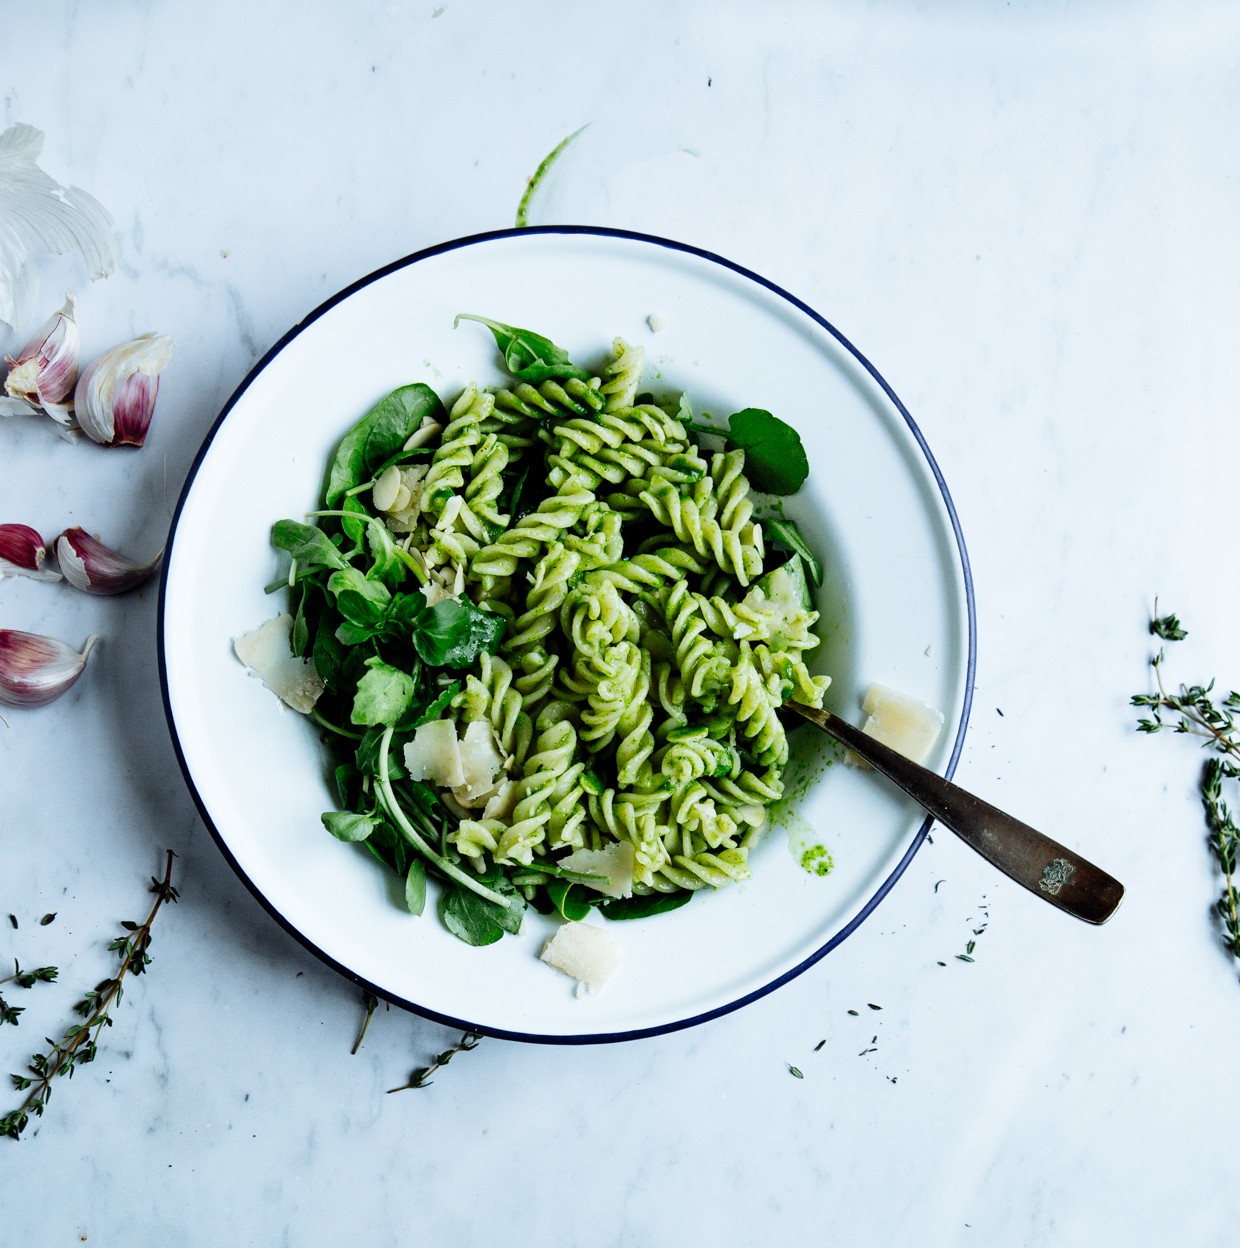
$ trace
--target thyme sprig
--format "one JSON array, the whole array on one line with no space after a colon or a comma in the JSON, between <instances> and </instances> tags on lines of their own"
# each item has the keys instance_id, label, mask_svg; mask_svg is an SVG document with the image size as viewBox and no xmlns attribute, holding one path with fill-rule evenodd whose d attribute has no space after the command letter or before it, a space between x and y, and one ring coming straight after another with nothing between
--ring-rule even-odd
<instances>
[{"instance_id":1,"label":"thyme sprig","mask_svg":"<svg viewBox=\"0 0 1240 1248\"><path fill-rule=\"evenodd\" d=\"M0 979L0 985L15 981L20 988L29 989L37 982L54 983L58 973L58 967L52 966L35 968L27 972L22 972L19 964L15 958L14 963L15 973ZM9 1006L0 994L0 1025L7 1024L18 1025L20 1013L24 1012L25 1007Z\"/></svg>"},{"instance_id":2,"label":"thyme sprig","mask_svg":"<svg viewBox=\"0 0 1240 1248\"><path fill-rule=\"evenodd\" d=\"M122 981L127 973L142 974L151 961L149 950L152 923L164 902L177 902L179 894L171 883L173 852L168 850L166 871L162 880L151 877L151 891L157 897L144 924L125 921L120 924L127 934L114 939L107 948L118 955L121 963L114 977L103 980L78 1003L75 1011L87 1021L68 1027L60 1043L47 1038L49 1052L33 1054L27 1075L11 1074L14 1088L29 1093L20 1106L0 1119L0 1135L18 1139L27 1125L31 1114L41 1117L50 1098L53 1078L67 1074L71 1077L76 1067L94 1060L102 1027L112 1026L111 1009L123 996Z\"/></svg>"},{"instance_id":3,"label":"thyme sprig","mask_svg":"<svg viewBox=\"0 0 1240 1248\"><path fill-rule=\"evenodd\" d=\"M1133 696L1131 705L1150 709L1153 718L1139 718L1138 730L1152 735L1168 727L1175 732L1202 737L1204 749L1214 751L1204 768L1200 787L1210 843L1224 877L1225 889L1216 905L1225 933L1224 944L1234 957L1240 957L1240 903L1235 882L1237 858L1240 853L1240 830L1221 795L1223 779L1240 779L1240 693L1233 690L1224 698L1214 698L1214 679L1206 685L1180 686L1179 693L1168 693L1161 676L1166 652L1162 648L1151 661L1158 687L1157 693ZM1149 632L1167 641L1182 641L1188 634L1174 614L1157 617L1157 604ZM1163 722L1164 711L1175 717L1171 722Z\"/></svg>"},{"instance_id":4,"label":"thyme sprig","mask_svg":"<svg viewBox=\"0 0 1240 1248\"><path fill-rule=\"evenodd\" d=\"M432 1081L427 1077L446 1065L458 1053L472 1050L477 1047L482 1037L475 1033L465 1032L456 1047L439 1054L430 1066L415 1069L408 1084L388 1090L389 1094L403 1090L423 1088L431 1086Z\"/></svg>"}]
</instances>

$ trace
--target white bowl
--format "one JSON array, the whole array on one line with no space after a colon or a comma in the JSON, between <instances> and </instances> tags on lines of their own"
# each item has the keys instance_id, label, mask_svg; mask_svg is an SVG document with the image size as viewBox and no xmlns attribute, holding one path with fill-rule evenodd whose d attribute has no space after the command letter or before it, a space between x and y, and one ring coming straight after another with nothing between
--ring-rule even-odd
<instances>
[{"instance_id":1,"label":"white bowl","mask_svg":"<svg viewBox=\"0 0 1240 1248\"><path fill-rule=\"evenodd\" d=\"M785 506L826 564L818 629L825 642L813 667L835 677L826 705L856 723L864 688L877 679L943 710L947 725L928 763L950 777L964 740L974 672L974 612L967 554L946 485L913 419L871 365L817 313L773 284L721 258L681 244L620 231L564 226L501 231L446 243L392 264L335 296L279 341L233 394L200 450L178 505L161 584L159 648L166 711L181 765L203 818L239 875L281 924L328 963L377 995L451 1025L507 1038L568 1043L629 1039L692 1025L750 1002L807 969L859 926L905 869L929 828L920 810L876 775L839 764L827 739L807 726L793 734L791 834L776 828L750 854L753 878L651 919L603 924L623 946L621 967L603 991L578 1000L571 981L538 960L555 923L530 911L521 933L484 948L468 947L445 930L431 904L420 919L403 910L399 881L359 846L340 843L323 830L319 813L336 807L314 723L287 710L235 659L231 640L282 610L282 595L263 595L278 567L269 526L315 508L329 457L343 433L391 389L424 380L450 403L466 382L502 379L491 334L474 322L452 330L457 312L477 313L543 333L584 363L603 360L613 335L647 348L645 389L688 390L695 410L724 415L748 406L767 408L799 429L812 467L809 481ZM822 842L835 867L825 878L801 869L793 849ZM669 322L656 337L646 323L652 312Z\"/></svg>"}]
</instances>

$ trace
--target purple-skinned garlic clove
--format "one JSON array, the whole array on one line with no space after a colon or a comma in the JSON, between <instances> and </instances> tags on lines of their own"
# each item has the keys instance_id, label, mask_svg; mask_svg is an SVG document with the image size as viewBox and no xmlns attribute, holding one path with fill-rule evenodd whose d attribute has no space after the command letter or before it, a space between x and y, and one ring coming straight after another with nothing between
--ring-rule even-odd
<instances>
[{"instance_id":1,"label":"purple-skinned garlic clove","mask_svg":"<svg viewBox=\"0 0 1240 1248\"><path fill-rule=\"evenodd\" d=\"M79 678L97 638L91 635L80 654L61 641L48 637L16 630L0 629L0 703L17 707L36 707L46 705L66 692Z\"/></svg>"},{"instance_id":2,"label":"purple-skinned garlic clove","mask_svg":"<svg viewBox=\"0 0 1240 1248\"><path fill-rule=\"evenodd\" d=\"M5 381L5 394L35 411L42 410L63 425L72 425L74 413L74 390L77 382L80 359L80 335L74 316L75 300L71 291L67 291L64 307L53 315L14 357L5 356L9 371Z\"/></svg>"},{"instance_id":3,"label":"purple-skinned garlic clove","mask_svg":"<svg viewBox=\"0 0 1240 1248\"><path fill-rule=\"evenodd\" d=\"M77 589L96 595L117 595L135 588L146 580L158 566L162 557L162 551L149 563L139 564L110 549L79 527L64 531L57 539L55 545L57 559L66 580Z\"/></svg>"},{"instance_id":4,"label":"purple-skinned garlic clove","mask_svg":"<svg viewBox=\"0 0 1240 1248\"><path fill-rule=\"evenodd\" d=\"M42 581L60 581L61 574L42 568L48 551L40 534L30 526L14 523L0 524L0 578L19 575Z\"/></svg>"},{"instance_id":5,"label":"purple-skinned garlic clove","mask_svg":"<svg viewBox=\"0 0 1240 1248\"><path fill-rule=\"evenodd\" d=\"M91 363L81 374L75 392L75 416L83 431L94 441L106 446L130 445L142 447L152 417L159 386L159 375L169 362L175 343L170 336L149 333L112 349Z\"/></svg>"}]
</instances>

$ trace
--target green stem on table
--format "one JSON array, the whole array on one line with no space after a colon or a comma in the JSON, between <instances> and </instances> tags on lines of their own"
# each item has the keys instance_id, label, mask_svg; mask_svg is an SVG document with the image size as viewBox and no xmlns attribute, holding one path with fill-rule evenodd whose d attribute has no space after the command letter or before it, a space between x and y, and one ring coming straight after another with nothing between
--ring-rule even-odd
<instances>
[{"instance_id":1,"label":"green stem on table","mask_svg":"<svg viewBox=\"0 0 1240 1248\"><path fill-rule=\"evenodd\" d=\"M394 726L388 725L381 740L379 759L379 798L386 811L405 836L426 859L434 863L453 880L491 902L510 908L510 901L502 895L491 890L472 878L430 847L409 821L397 800L391 786L388 769L388 754Z\"/></svg>"},{"instance_id":2,"label":"green stem on table","mask_svg":"<svg viewBox=\"0 0 1240 1248\"><path fill-rule=\"evenodd\" d=\"M529 224L527 214L531 198L543 178L566 148L590 123L586 123L571 134L555 147L539 165L520 201L515 220L515 228L527 228Z\"/></svg>"}]
</instances>

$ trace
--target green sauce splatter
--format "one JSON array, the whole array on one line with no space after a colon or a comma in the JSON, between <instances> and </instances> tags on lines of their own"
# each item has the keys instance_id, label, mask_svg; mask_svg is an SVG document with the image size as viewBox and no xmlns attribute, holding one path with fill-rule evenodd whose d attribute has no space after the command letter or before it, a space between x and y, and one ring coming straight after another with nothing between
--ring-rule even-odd
<instances>
[{"instance_id":1,"label":"green sauce splatter","mask_svg":"<svg viewBox=\"0 0 1240 1248\"><path fill-rule=\"evenodd\" d=\"M834 863L831 855L824 845L818 844L804 851L801 857L800 864L805 871L820 876L825 876L830 874L834 867Z\"/></svg>"}]
</instances>

